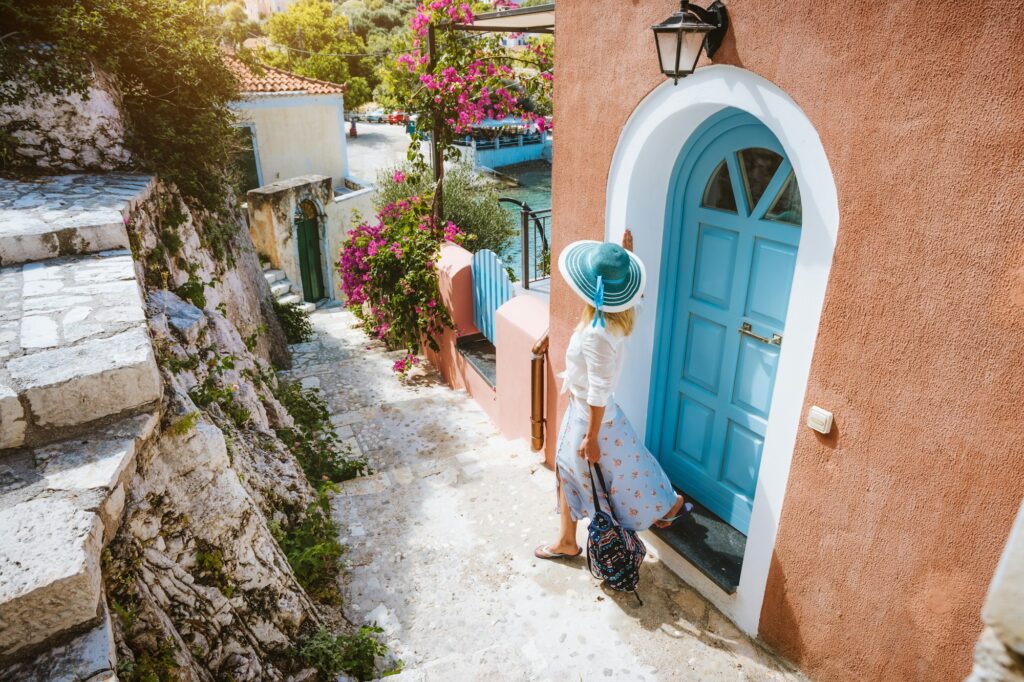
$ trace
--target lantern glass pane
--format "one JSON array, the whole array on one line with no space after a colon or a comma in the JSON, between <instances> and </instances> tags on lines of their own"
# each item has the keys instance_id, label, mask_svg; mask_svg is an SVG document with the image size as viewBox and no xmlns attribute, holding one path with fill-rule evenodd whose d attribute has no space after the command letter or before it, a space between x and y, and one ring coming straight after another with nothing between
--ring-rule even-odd
<instances>
[{"instance_id":1,"label":"lantern glass pane","mask_svg":"<svg viewBox=\"0 0 1024 682\"><path fill-rule=\"evenodd\" d=\"M672 74L676 72L678 65L676 60L679 35L678 31L660 31L655 33L656 37L660 63L663 73Z\"/></svg>"},{"instance_id":2,"label":"lantern glass pane","mask_svg":"<svg viewBox=\"0 0 1024 682\"><path fill-rule=\"evenodd\" d=\"M701 31L689 31L683 33L683 42L679 62L681 72L692 73L700 56L704 40L706 33Z\"/></svg>"}]
</instances>

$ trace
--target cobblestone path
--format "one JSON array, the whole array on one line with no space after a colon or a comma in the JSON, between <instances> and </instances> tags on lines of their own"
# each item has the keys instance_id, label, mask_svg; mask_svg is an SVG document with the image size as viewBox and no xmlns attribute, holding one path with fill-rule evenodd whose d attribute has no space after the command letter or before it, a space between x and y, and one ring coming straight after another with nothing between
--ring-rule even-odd
<instances>
[{"instance_id":1,"label":"cobblestone path","mask_svg":"<svg viewBox=\"0 0 1024 682\"><path fill-rule=\"evenodd\" d=\"M386 679L399 681L524 680L800 680L804 679L749 639L649 553L639 589L646 605L601 587L587 572L584 558L564 563L539 561L531 555L535 545L553 538L557 527L553 474L526 445L503 439L470 397L448 389L434 371L424 370L402 383L389 370L395 357L354 327L354 317L342 308L328 308L312 314L317 339L295 347L295 368L286 374L325 391L338 432L368 457L376 474L346 483L333 504L351 564L343 585L346 615L355 623L375 621L385 629L390 646L406 664L403 674Z\"/></svg>"}]
</instances>

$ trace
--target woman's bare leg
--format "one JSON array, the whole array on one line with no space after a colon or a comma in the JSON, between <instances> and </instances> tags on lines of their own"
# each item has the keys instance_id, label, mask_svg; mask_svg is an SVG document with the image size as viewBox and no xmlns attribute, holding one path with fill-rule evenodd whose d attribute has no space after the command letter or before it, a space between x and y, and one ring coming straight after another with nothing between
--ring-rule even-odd
<instances>
[{"instance_id":1,"label":"woman's bare leg","mask_svg":"<svg viewBox=\"0 0 1024 682\"><path fill-rule=\"evenodd\" d=\"M576 535L577 523L573 518L568 504L564 492L560 492L559 496L560 504L560 533L559 538L556 542L549 545L550 551L554 553L575 554L579 551L579 547L576 541Z\"/></svg>"}]
</instances>

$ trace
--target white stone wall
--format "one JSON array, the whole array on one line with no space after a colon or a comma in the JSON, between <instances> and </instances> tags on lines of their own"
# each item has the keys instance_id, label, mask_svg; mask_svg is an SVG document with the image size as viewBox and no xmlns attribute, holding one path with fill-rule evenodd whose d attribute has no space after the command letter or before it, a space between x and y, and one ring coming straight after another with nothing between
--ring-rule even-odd
<instances>
[{"instance_id":1,"label":"white stone wall","mask_svg":"<svg viewBox=\"0 0 1024 682\"><path fill-rule=\"evenodd\" d=\"M338 261L341 247L347 237L347 233L362 220L371 220L374 215L373 203L376 196L376 188L368 187L346 194L336 196L326 207L327 217L327 239L328 249L325 255L328 261L331 279L329 285L331 299L341 299L338 277L335 266Z\"/></svg>"},{"instance_id":2,"label":"white stone wall","mask_svg":"<svg viewBox=\"0 0 1024 682\"><path fill-rule=\"evenodd\" d=\"M267 94L233 104L240 123L253 126L255 130L257 160L260 171L260 183L266 185L300 176L315 174L330 177L335 187L341 186L348 172L347 165L346 131L343 114L343 100L341 95L289 95Z\"/></svg>"},{"instance_id":3,"label":"white stone wall","mask_svg":"<svg viewBox=\"0 0 1024 682\"><path fill-rule=\"evenodd\" d=\"M58 171L106 171L126 168L131 163L131 156L123 146L125 126L120 110L120 96L115 87L104 77L99 76L84 96L76 94L54 95L41 92L19 104L0 106L0 134L8 138L16 156L15 165Z\"/></svg>"}]
</instances>

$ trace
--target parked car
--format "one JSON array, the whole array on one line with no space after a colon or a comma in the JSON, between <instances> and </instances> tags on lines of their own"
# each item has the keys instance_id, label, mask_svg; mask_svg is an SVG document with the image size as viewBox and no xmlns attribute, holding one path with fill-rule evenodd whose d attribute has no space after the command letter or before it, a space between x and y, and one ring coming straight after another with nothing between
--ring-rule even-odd
<instances>
[{"instance_id":1,"label":"parked car","mask_svg":"<svg viewBox=\"0 0 1024 682\"><path fill-rule=\"evenodd\" d=\"M387 116L386 112L382 109L377 109L367 112L366 117L366 121L372 123L381 123L387 121Z\"/></svg>"},{"instance_id":2,"label":"parked car","mask_svg":"<svg viewBox=\"0 0 1024 682\"><path fill-rule=\"evenodd\" d=\"M388 119L389 124L396 125L406 123L408 122L408 115L401 111L396 111L389 114Z\"/></svg>"}]
</instances>

